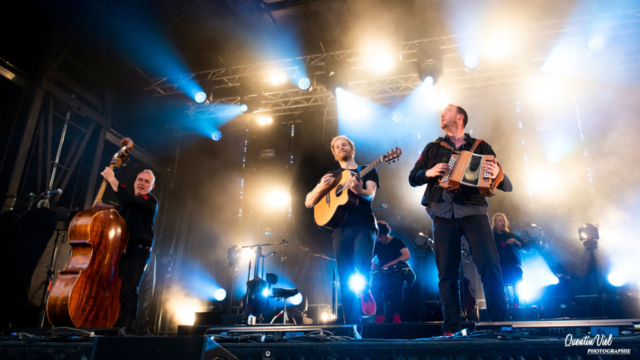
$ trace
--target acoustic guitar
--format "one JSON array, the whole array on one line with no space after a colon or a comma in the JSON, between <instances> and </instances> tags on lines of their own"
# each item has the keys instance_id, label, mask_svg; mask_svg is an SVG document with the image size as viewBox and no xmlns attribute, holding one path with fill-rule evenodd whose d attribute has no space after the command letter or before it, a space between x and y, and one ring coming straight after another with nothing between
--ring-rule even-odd
<instances>
[{"instance_id":1,"label":"acoustic guitar","mask_svg":"<svg viewBox=\"0 0 640 360\"><path fill-rule=\"evenodd\" d=\"M352 176L353 172L350 170L343 170L335 179L332 185L314 206L314 217L317 225L324 228L333 229L341 225L346 218L350 210L357 207L358 203L358 195L346 188L345 184ZM380 164L384 162L388 163L395 162L402 154L402 149L396 148L377 159L355 175L359 180Z\"/></svg>"}]
</instances>

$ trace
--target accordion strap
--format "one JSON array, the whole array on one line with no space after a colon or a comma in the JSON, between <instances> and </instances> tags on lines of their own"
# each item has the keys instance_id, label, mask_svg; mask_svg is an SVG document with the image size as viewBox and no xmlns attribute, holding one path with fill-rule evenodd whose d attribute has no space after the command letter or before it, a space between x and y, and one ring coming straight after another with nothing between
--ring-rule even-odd
<instances>
[{"instance_id":1,"label":"accordion strap","mask_svg":"<svg viewBox=\"0 0 640 360\"><path fill-rule=\"evenodd\" d=\"M444 147L450 150L456 154L459 154L459 151L456 150L449 144L445 141L441 141L439 144ZM480 143L484 141L483 139L476 139L472 147L469 151L472 153L476 150Z\"/></svg>"}]
</instances>

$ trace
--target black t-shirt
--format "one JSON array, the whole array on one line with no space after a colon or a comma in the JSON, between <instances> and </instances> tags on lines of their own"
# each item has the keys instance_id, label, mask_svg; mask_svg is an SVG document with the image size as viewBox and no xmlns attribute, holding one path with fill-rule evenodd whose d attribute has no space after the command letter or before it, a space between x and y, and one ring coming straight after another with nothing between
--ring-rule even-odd
<instances>
[{"instance_id":1,"label":"black t-shirt","mask_svg":"<svg viewBox=\"0 0 640 360\"><path fill-rule=\"evenodd\" d=\"M403 240L399 238L394 237L386 244L384 244L379 241L375 242L373 254L378 257L379 265L382 266L398 258L402 255L401 249L406 248L406 246Z\"/></svg>"},{"instance_id":2,"label":"black t-shirt","mask_svg":"<svg viewBox=\"0 0 640 360\"><path fill-rule=\"evenodd\" d=\"M339 227L357 225L370 224L375 226L376 222L375 218L373 214L372 202L358 195L358 206L351 210L343 222ZM379 176L377 170L374 168L361 179L363 183L363 189L367 189L366 185L367 181L373 181L377 184L377 188L380 188ZM328 172L336 178L344 169L339 169ZM360 171L367 166L359 165L357 171ZM357 170L350 170L354 172Z\"/></svg>"},{"instance_id":3,"label":"black t-shirt","mask_svg":"<svg viewBox=\"0 0 640 360\"><path fill-rule=\"evenodd\" d=\"M121 202L117 209L118 213L122 216L126 223L129 231L129 241L128 246L143 245L152 246L154 239L154 231L155 223L158 207L158 201L151 193L141 196L137 196L129 192L126 186L119 183L117 195Z\"/></svg>"},{"instance_id":4,"label":"black t-shirt","mask_svg":"<svg viewBox=\"0 0 640 360\"><path fill-rule=\"evenodd\" d=\"M513 233L508 232L501 234L495 231L493 233L496 245L498 252L500 263L502 267L515 265L522 266L522 260L520 252L520 247L516 246L518 245L507 244L507 240L511 238L515 238L519 242L524 243L519 236Z\"/></svg>"}]
</instances>

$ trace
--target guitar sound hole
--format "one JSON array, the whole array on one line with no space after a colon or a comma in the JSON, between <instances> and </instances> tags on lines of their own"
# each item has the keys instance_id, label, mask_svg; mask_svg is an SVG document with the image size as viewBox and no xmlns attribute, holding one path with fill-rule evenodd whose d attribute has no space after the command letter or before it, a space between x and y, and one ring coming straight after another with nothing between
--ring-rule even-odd
<instances>
[{"instance_id":1,"label":"guitar sound hole","mask_svg":"<svg viewBox=\"0 0 640 360\"><path fill-rule=\"evenodd\" d=\"M336 189L336 196L341 196L341 195L344 190L343 186L341 185L339 185Z\"/></svg>"}]
</instances>

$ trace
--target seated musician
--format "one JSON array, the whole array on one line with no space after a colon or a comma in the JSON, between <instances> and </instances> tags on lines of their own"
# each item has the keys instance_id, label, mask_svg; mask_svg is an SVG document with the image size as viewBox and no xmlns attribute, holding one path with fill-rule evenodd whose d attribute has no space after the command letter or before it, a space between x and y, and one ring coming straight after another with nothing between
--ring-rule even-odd
<instances>
[{"instance_id":1,"label":"seated musician","mask_svg":"<svg viewBox=\"0 0 640 360\"><path fill-rule=\"evenodd\" d=\"M377 256L378 263L373 265L374 271L372 286L372 292L377 305L375 323L391 322L391 319L386 319L384 303L385 297L385 293L389 294L391 306L386 313L389 314L393 313L392 323L401 323L401 316L403 285L406 278L410 286L415 276L409 265L406 263L410 258L410 253L403 240L389 235L391 230L389 225L383 221L377 221L379 232L374 248L374 260Z\"/></svg>"},{"instance_id":2,"label":"seated musician","mask_svg":"<svg viewBox=\"0 0 640 360\"><path fill-rule=\"evenodd\" d=\"M505 214L501 213L496 213L492 219L492 226L495 242L498 252L502 273L502 277L504 285L512 285L514 288L514 301L513 306L519 309L519 300L515 288L517 282L522 281L523 277L523 273L522 260L520 251L527 253L531 251L530 245L523 240L517 235L511 232L509 228L509 222Z\"/></svg>"}]
</instances>

